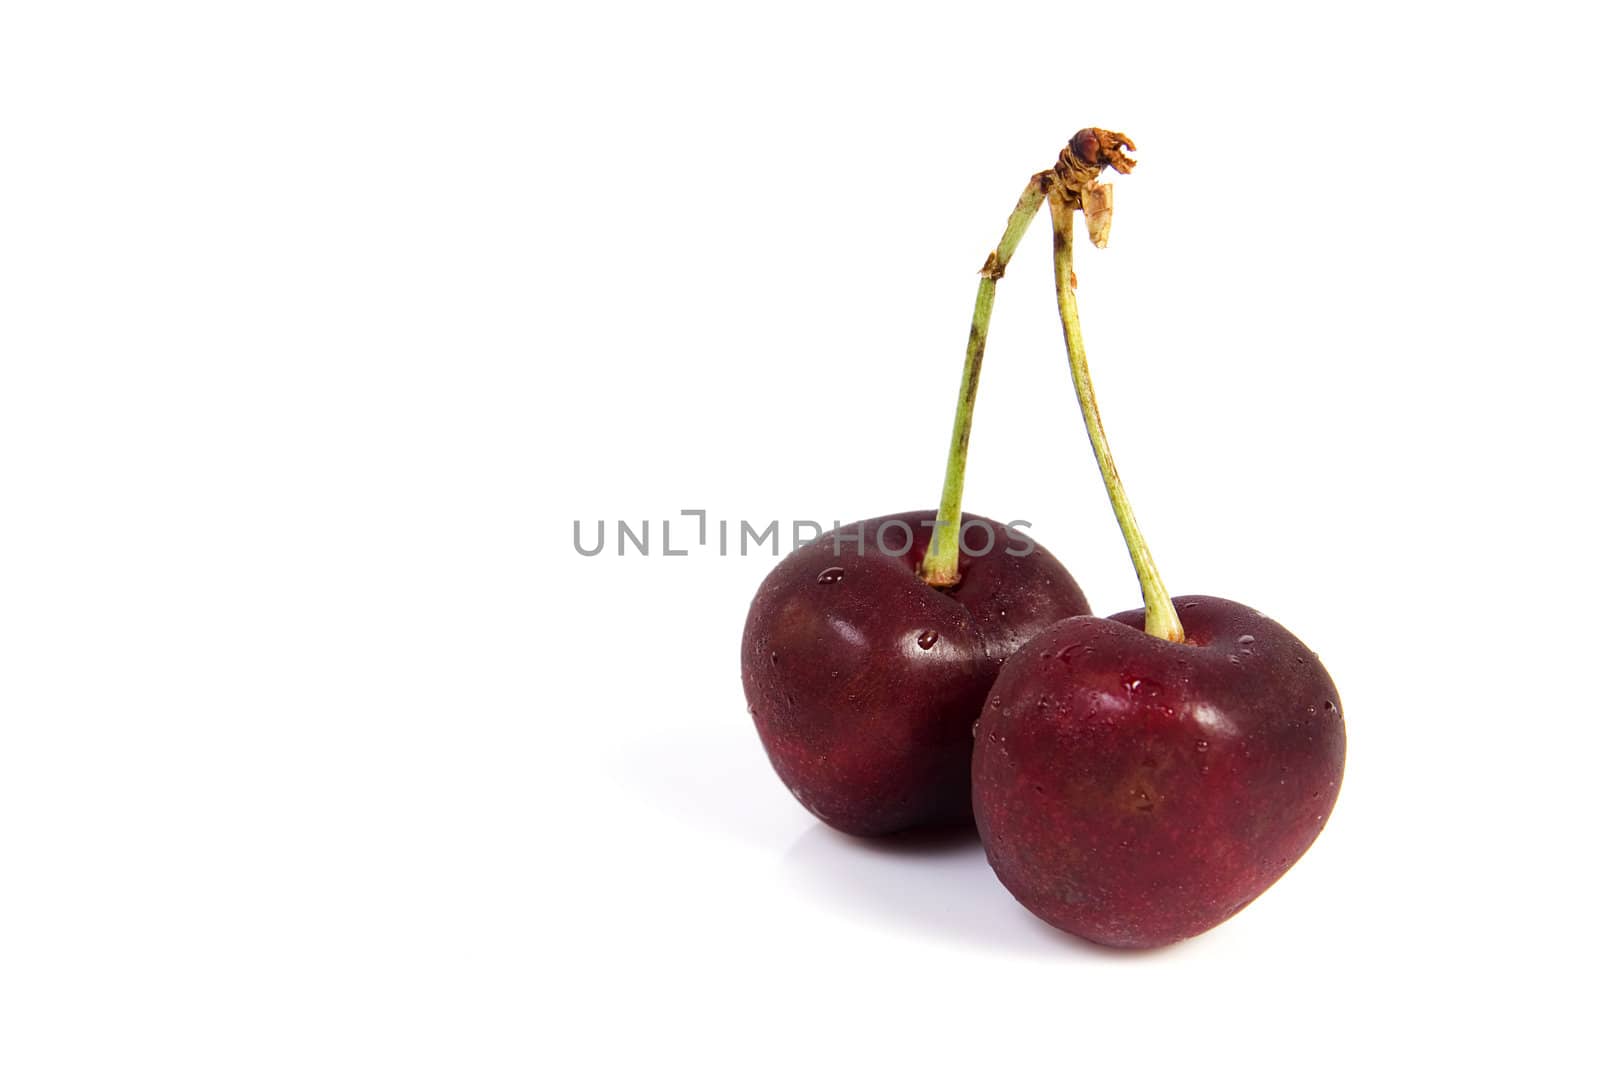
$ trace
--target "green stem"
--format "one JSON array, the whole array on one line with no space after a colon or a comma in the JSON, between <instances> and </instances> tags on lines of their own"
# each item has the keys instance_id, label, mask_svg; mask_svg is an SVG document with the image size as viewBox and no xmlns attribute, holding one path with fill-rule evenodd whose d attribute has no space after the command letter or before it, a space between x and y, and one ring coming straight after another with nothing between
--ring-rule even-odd
<instances>
[{"instance_id":1,"label":"green stem","mask_svg":"<svg viewBox=\"0 0 1600 1067\"><path fill-rule=\"evenodd\" d=\"M1156 567L1144 537L1140 531L1109 448L1090 377L1075 295L1072 257L1073 219L1078 204L1057 186L1053 186L1048 197L1054 232L1054 260L1057 301L1068 351L1071 372L1084 422L1115 514L1140 581L1145 607L1145 633L1178 643L1186 639L1180 619Z\"/></svg>"},{"instance_id":2,"label":"green stem","mask_svg":"<svg viewBox=\"0 0 1600 1067\"><path fill-rule=\"evenodd\" d=\"M1049 177L1044 173L1031 179L1008 220L1002 238L981 271L947 461L946 472L930 548L922 563L922 578L934 587L949 587L959 583L959 564L961 509L967 455L973 412L997 283L1045 197Z\"/></svg>"}]
</instances>

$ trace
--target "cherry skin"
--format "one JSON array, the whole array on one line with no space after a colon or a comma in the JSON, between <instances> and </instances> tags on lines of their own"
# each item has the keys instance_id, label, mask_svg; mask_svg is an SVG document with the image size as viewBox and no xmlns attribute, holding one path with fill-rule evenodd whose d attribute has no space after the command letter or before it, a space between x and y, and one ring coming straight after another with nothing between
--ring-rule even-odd
<instances>
[{"instance_id":1,"label":"cherry skin","mask_svg":"<svg viewBox=\"0 0 1600 1067\"><path fill-rule=\"evenodd\" d=\"M867 520L793 551L762 582L748 613L741 649L743 685L759 736L779 777L808 811L837 830L856 835L880 835L917 826L970 822L973 728L989 689L1006 658L1053 623L1090 610L1070 573L1048 552L1000 523L967 514L959 584L949 589L932 588L917 573L930 540L933 511L915 511ZM860 544L846 539L859 531Z\"/></svg>"},{"instance_id":2,"label":"cherry skin","mask_svg":"<svg viewBox=\"0 0 1600 1067\"><path fill-rule=\"evenodd\" d=\"M1156 947L1199 934L1231 917L1270 886L1305 852L1325 824L1340 789L1347 743L1338 693L1317 657L1286 628L1242 605L1216 597L1175 597L1187 641L1174 643L1143 633L1144 611L1059 622L1016 652L1001 672L979 719L973 772L975 817L991 864L1004 885L1034 914L1061 929L1109 947Z\"/></svg>"}]
</instances>

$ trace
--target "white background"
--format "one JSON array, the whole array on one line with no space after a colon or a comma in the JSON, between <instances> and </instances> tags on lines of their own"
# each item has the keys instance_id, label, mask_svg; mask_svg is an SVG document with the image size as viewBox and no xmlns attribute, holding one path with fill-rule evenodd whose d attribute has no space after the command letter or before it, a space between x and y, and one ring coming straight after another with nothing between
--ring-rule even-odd
<instances>
[{"instance_id":1,"label":"white background","mask_svg":"<svg viewBox=\"0 0 1600 1067\"><path fill-rule=\"evenodd\" d=\"M0 31L0 1061L30 1064L989 1063L1575 1062L1593 1056L1595 442L1593 34L1576 4L860 5L253 4L8 4ZM1105 417L1140 518L1171 588L1247 601L1318 649L1343 692L1351 746L1344 793L1324 836L1276 888L1224 927L1169 951L1119 955L1060 936L1016 906L967 839L924 848L860 845L816 825L774 778L745 713L736 652L746 606L772 558L660 557L660 521L692 507L732 521L848 520L935 504L977 271L1025 181L1085 124L1126 130L1140 146L1106 252L1079 245L1080 299ZM973 439L968 508L1031 522L1104 613L1136 606L1137 591L1072 404L1051 295L1047 229L1037 224L1001 285ZM652 556L578 556L571 523L653 520Z\"/></svg>"}]
</instances>

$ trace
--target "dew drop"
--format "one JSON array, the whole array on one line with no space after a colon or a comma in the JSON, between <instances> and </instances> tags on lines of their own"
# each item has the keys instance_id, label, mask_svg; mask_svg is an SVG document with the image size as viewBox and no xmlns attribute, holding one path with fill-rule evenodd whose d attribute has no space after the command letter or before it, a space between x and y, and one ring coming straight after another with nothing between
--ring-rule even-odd
<instances>
[{"instance_id":1,"label":"dew drop","mask_svg":"<svg viewBox=\"0 0 1600 1067\"><path fill-rule=\"evenodd\" d=\"M1257 638L1250 634L1245 634L1240 636L1237 640L1239 644L1247 646L1253 644Z\"/></svg>"},{"instance_id":2,"label":"dew drop","mask_svg":"<svg viewBox=\"0 0 1600 1067\"><path fill-rule=\"evenodd\" d=\"M825 569L818 574L817 581L820 584L833 584L841 581L844 575L844 568L837 566L833 566Z\"/></svg>"},{"instance_id":3,"label":"dew drop","mask_svg":"<svg viewBox=\"0 0 1600 1067\"><path fill-rule=\"evenodd\" d=\"M980 720L975 719L972 724L971 733L974 738L976 738L979 730Z\"/></svg>"},{"instance_id":4,"label":"dew drop","mask_svg":"<svg viewBox=\"0 0 1600 1067\"><path fill-rule=\"evenodd\" d=\"M1195 742L1194 747L1197 752L1205 752L1209 747L1209 742L1204 739L1200 739Z\"/></svg>"},{"instance_id":5,"label":"dew drop","mask_svg":"<svg viewBox=\"0 0 1600 1067\"><path fill-rule=\"evenodd\" d=\"M748 712L751 717L755 717L757 713L753 703L748 705Z\"/></svg>"},{"instance_id":6,"label":"dew drop","mask_svg":"<svg viewBox=\"0 0 1600 1067\"><path fill-rule=\"evenodd\" d=\"M935 645L939 638L939 634L935 631L930 629L922 631L916 639L918 646L924 650L930 649Z\"/></svg>"},{"instance_id":7,"label":"dew drop","mask_svg":"<svg viewBox=\"0 0 1600 1067\"><path fill-rule=\"evenodd\" d=\"M1324 705L1324 709L1336 715L1339 713L1336 705L1330 701L1326 701Z\"/></svg>"},{"instance_id":8,"label":"dew drop","mask_svg":"<svg viewBox=\"0 0 1600 1067\"><path fill-rule=\"evenodd\" d=\"M1241 665L1243 660L1237 655L1230 654L1227 658L1228 662L1233 665Z\"/></svg>"},{"instance_id":9,"label":"dew drop","mask_svg":"<svg viewBox=\"0 0 1600 1067\"><path fill-rule=\"evenodd\" d=\"M1124 676L1123 683L1129 694L1138 694L1148 698L1154 698L1160 694L1161 690L1160 685L1141 678Z\"/></svg>"}]
</instances>

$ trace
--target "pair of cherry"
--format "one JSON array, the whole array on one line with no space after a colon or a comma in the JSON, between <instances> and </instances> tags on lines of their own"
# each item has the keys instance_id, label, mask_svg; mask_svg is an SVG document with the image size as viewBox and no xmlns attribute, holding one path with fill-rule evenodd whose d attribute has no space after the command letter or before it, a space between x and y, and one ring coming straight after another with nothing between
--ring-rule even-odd
<instances>
[{"instance_id":1,"label":"pair of cherry","mask_svg":"<svg viewBox=\"0 0 1600 1067\"><path fill-rule=\"evenodd\" d=\"M1083 210L1095 245L1105 246L1111 215L1110 186L1097 182L1104 167L1132 171L1124 135L1088 128L1076 134L1053 168L1032 177L981 275L940 509L875 518L795 550L764 580L749 611L742 646L743 681L751 713L775 770L801 803L822 821L852 835L882 835L915 827L975 820L991 864L1004 885L1032 912L1061 929L1107 945L1150 948L1202 933L1231 916L1263 892L1312 844L1332 809L1342 778L1346 741L1337 691L1317 657L1283 626L1236 602L1204 596L1169 597L1136 524L1105 440L1084 354L1072 272L1073 218ZM1069 572L1049 552L1004 526L960 511L968 436L995 288L1031 219L1046 202L1052 217L1058 306L1084 422L1143 589L1145 609L1096 618Z\"/></svg>"}]
</instances>

